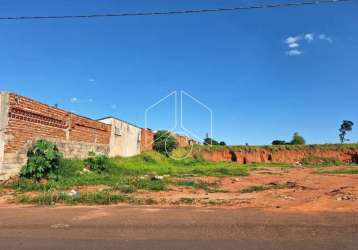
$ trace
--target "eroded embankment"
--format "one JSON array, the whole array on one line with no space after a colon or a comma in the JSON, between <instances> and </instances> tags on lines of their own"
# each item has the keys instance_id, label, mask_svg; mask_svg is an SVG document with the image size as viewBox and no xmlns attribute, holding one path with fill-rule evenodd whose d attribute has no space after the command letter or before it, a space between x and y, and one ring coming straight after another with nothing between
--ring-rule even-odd
<instances>
[{"instance_id":1,"label":"eroded embankment","mask_svg":"<svg viewBox=\"0 0 358 250\"><path fill-rule=\"evenodd\" d=\"M353 144L349 145L318 145L296 146L292 145L282 146L261 146L263 147L245 146L222 147L216 146L211 147L209 146L196 146L193 150L192 154L205 160L217 162L220 161L228 161L237 162L242 164L251 163L260 163L275 162L294 163L299 162L306 158L311 156L315 157L332 159L344 162L354 163L358 163L358 144Z\"/></svg>"}]
</instances>

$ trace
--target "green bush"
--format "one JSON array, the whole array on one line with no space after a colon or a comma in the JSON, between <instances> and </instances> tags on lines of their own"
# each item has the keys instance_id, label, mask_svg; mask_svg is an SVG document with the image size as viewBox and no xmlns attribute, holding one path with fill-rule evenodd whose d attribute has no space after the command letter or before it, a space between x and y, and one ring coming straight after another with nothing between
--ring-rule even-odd
<instances>
[{"instance_id":1,"label":"green bush","mask_svg":"<svg viewBox=\"0 0 358 250\"><path fill-rule=\"evenodd\" d=\"M109 157L108 157L104 155L98 155L94 152L89 152L89 154L88 158L84 160L85 165L90 168L90 170L98 172L102 172L108 169L111 163Z\"/></svg>"},{"instance_id":2,"label":"green bush","mask_svg":"<svg viewBox=\"0 0 358 250\"><path fill-rule=\"evenodd\" d=\"M27 156L28 158L27 163L22 169L20 175L26 178L32 178L38 180L49 177L50 174L54 174L59 168L61 159L64 157L59 151L57 147L52 143L45 140L38 140L28 151Z\"/></svg>"},{"instance_id":3,"label":"green bush","mask_svg":"<svg viewBox=\"0 0 358 250\"><path fill-rule=\"evenodd\" d=\"M163 130L159 130L155 135L154 147L152 148L157 151L168 156L177 146L177 142L175 138L171 135L169 131Z\"/></svg>"}]
</instances>

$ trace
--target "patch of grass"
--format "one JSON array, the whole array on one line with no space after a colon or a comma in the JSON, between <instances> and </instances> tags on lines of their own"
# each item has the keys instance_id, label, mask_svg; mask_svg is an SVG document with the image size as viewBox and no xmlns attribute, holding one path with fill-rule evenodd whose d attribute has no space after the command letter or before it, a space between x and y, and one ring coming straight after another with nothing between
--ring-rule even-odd
<instances>
[{"instance_id":1,"label":"patch of grass","mask_svg":"<svg viewBox=\"0 0 358 250\"><path fill-rule=\"evenodd\" d=\"M207 176L222 176L226 175L237 176L243 176L248 174L246 167L233 163L219 163L209 162L193 158L187 158L180 160L175 160L164 156L156 152L148 152L137 156L127 158L119 157L112 158L111 160L117 168L117 174L137 176L140 175L144 175L151 172L155 172L159 175L164 175L168 174L174 176L179 176L185 174L191 174Z\"/></svg>"},{"instance_id":2,"label":"patch of grass","mask_svg":"<svg viewBox=\"0 0 358 250\"><path fill-rule=\"evenodd\" d=\"M307 156L300 162L305 166L320 167L336 166L345 165L346 163L334 158L323 157L319 157L311 155Z\"/></svg>"},{"instance_id":3,"label":"patch of grass","mask_svg":"<svg viewBox=\"0 0 358 250\"><path fill-rule=\"evenodd\" d=\"M126 203L138 205L148 205L157 204L157 201L152 198L140 198L117 193L107 190L105 191L80 193L79 195L75 196L70 196L63 192L56 193L54 192L45 192L42 194L35 196L24 195L20 195L16 197L15 202L25 204L49 205L53 205L57 203L60 203L72 205L80 204L93 205L107 205L121 203Z\"/></svg>"},{"instance_id":4,"label":"patch of grass","mask_svg":"<svg viewBox=\"0 0 358 250\"><path fill-rule=\"evenodd\" d=\"M151 205L159 203L154 199L152 198L142 198L134 197L129 197L128 202L128 203L136 205Z\"/></svg>"},{"instance_id":5,"label":"patch of grass","mask_svg":"<svg viewBox=\"0 0 358 250\"><path fill-rule=\"evenodd\" d=\"M270 189L270 187L264 186L250 186L246 188L240 190L241 193L248 193L257 192L264 191Z\"/></svg>"},{"instance_id":6,"label":"patch of grass","mask_svg":"<svg viewBox=\"0 0 358 250\"><path fill-rule=\"evenodd\" d=\"M161 180L154 180L140 179L137 184L138 189L141 189L155 191L160 191L165 190L167 185L166 182L165 182Z\"/></svg>"},{"instance_id":7,"label":"patch of grass","mask_svg":"<svg viewBox=\"0 0 358 250\"><path fill-rule=\"evenodd\" d=\"M126 184L122 184L118 183L118 184L113 186L112 189L113 190L117 190L123 193L132 193L136 191L138 189L135 186Z\"/></svg>"},{"instance_id":8,"label":"patch of grass","mask_svg":"<svg viewBox=\"0 0 358 250\"><path fill-rule=\"evenodd\" d=\"M201 204L208 205L216 206L221 205L223 205L229 203L229 202L222 199L210 199L206 201L202 201Z\"/></svg>"},{"instance_id":9,"label":"patch of grass","mask_svg":"<svg viewBox=\"0 0 358 250\"><path fill-rule=\"evenodd\" d=\"M60 177L61 178L66 178L75 176L79 175L84 168L85 168L85 164L83 161L79 160L73 160L65 159L61 159L59 168L56 171L56 175Z\"/></svg>"},{"instance_id":10,"label":"patch of grass","mask_svg":"<svg viewBox=\"0 0 358 250\"><path fill-rule=\"evenodd\" d=\"M345 169L331 170L320 171L317 173L322 174L358 174L358 167L354 168L347 168Z\"/></svg>"},{"instance_id":11,"label":"patch of grass","mask_svg":"<svg viewBox=\"0 0 358 250\"><path fill-rule=\"evenodd\" d=\"M219 184L217 183L210 183L202 181L184 180L180 180L182 181L176 181L178 182L174 183L175 185L182 186L191 187L197 189L202 189L209 193L220 192L227 192L224 190L219 189Z\"/></svg>"},{"instance_id":12,"label":"patch of grass","mask_svg":"<svg viewBox=\"0 0 358 250\"><path fill-rule=\"evenodd\" d=\"M191 204L195 203L195 199L194 198L186 197L182 197L177 201L181 204Z\"/></svg>"},{"instance_id":13,"label":"patch of grass","mask_svg":"<svg viewBox=\"0 0 358 250\"><path fill-rule=\"evenodd\" d=\"M240 192L241 193L246 193L259 192L272 189L279 189L292 188L296 186L296 183L292 182L287 182L283 184L277 184L271 183L266 185L250 186L246 188L241 189Z\"/></svg>"},{"instance_id":14,"label":"patch of grass","mask_svg":"<svg viewBox=\"0 0 358 250\"><path fill-rule=\"evenodd\" d=\"M66 194L62 193L46 192L37 196L33 197L26 195L21 195L16 197L16 202L21 203L29 204L48 205L52 205L57 203L72 204L87 204L91 205L98 204L102 205L115 204L122 202L128 201L128 196L114 193L106 191L102 191L98 192L93 192L81 193L77 196L70 196Z\"/></svg>"}]
</instances>

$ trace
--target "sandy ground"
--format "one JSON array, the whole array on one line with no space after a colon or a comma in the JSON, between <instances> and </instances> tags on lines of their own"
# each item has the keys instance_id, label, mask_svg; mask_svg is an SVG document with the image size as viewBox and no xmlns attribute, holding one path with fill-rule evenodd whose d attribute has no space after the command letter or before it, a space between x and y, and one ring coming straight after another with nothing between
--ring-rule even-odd
<instances>
[{"instance_id":1,"label":"sandy ground","mask_svg":"<svg viewBox=\"0 0 358 250\"><path fill-rule=\"evenodd\" d=\"M205 206L217 206L231 208L256 208L273 209L279 211L285 210L296 211L325 211L358 212L358 175L328 174L315 174L316 169L294 167L296 168L262 168L255 171L251 171L249 176L239 177L187 177L186 180L201 180L210 183L217 183L218 185L216 192L207 192L201 189L195 189L191 187L175 186L170 186L169 190L157 192L139 191L132 194L136 197L151 198L158 202L160 206L182 206L187 205L200 207ZM12 190L0 190L0 207L15 206L6 201L12 197ZM240 192L241 190L251 186L269 186L269 190L247 193ZM96 187L85 187L86 191L95 191ZM97 190L106 188L104 186L98 186ZM324 168L332 170L339 167Z\"/></svg>"},{"instance_id":2,"label":"sandy ground","mask_svg":"<svg viewBox=\"0 0 358 250\"><path fill-rule=\"evenodd\" d=\"M220 183L219 189L224 191L211 193L203 190L186 187L173 187L173 190L161 192L145 192L141 193L142 196L155 198L157 200L165 199L167 203L174 202L181 198L191 198L202 201L196 205L200 206L207 201L223 202L222 206L227 206L235 208L242 207L300 210L301 211L358 211L358 175L326 174L314 174L315 169L291 168L266 168L251 172L249 176L241 177L226 177L222 178L212 177L191 178L203 180L207 182L215 182ZM272 187L283 184L286 188L273 188L268 190L249 193L241 193L240 190L252 186L260 186L265 185ZM328 169L334 170L337 167Z\"/></svg>"}]
</instances>

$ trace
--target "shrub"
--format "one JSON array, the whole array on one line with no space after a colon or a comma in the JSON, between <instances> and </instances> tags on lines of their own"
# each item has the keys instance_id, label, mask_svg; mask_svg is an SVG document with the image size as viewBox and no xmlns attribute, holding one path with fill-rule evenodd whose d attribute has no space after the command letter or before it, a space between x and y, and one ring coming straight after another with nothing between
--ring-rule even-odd
<instances>
[{"instance_id":1,"label":"shrub","mask_svg":"<svg viewBox=\"0 0 358 250\"><path fill-rule=\"evenodd\" d=\"M174 136L171 135L169 131L163 130L159 130L155 135L154 140L155 138L154 145L154 150L155 150L163 154L168 155L175 149L176 149L177 145L178 145L176 140Z\"/></svg>"},{"instance_id":2,"label":"shrub","mask_svg":"<svg viewBox=\"0 0 358 250\"><path fill-rule=\"evenodd\" d=\"M94 171L99 172L99 173L108 169L110 165L110 161L108 157L104 155L98 155L94 152L89 152L89 156L88 158L84 160L85 165L90 168L90 170Z\"/></svg>"},{"instance_id":3,"label":"shrub","mask_svg":"<svg viewBox=\"0 0 358 250\"><path fill-rule=\"evenodd\" d=\"M51 173L55 173L58 169L60 165L60 161L63 157L56 146L52 143L45 140L39 140L28 150L27 154L28 158L27 163L22 169L20 175L26 178L32 178L38 180L42 178L47 178Z\"/></svg>"}]
</instances>

